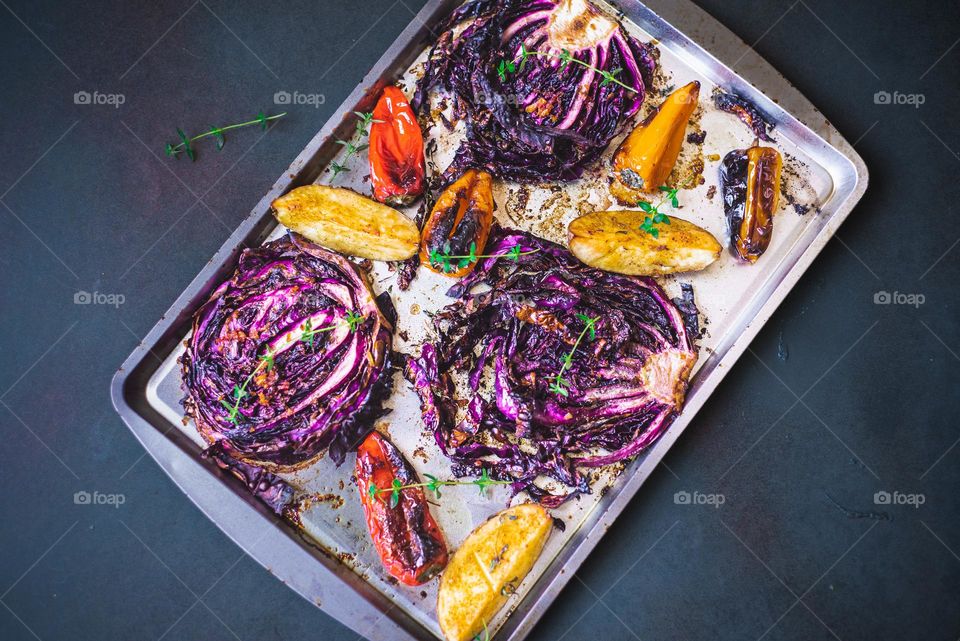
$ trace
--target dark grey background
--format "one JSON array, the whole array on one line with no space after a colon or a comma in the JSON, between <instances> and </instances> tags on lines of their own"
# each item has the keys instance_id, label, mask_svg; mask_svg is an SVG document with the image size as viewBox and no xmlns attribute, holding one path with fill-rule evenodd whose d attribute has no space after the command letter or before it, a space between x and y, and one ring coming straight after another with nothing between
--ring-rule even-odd
<instances>
[{"instance_id":1,"label":"dark grey background","mask_svg":"<svg viewBox=\"0 0 960 641\"><path fill-rule=\"evenodd\" d=\"M239 2L193 0L63 2L0 0L3 89L0 93L0 315L0 424L3 436L0 471L0 639L187 640L353 639L357 636L305 602L247 557L198 512L147 456L109 405L108 382L115 369L417 11L418 0ZM532 639L956 639L960 634L960 550L957 362L960 340L956 304L960 231L958 193L960 23L957 2L827 1L736 3L706 0L700 3L793 81L861 152L872 172L869 192L591 558L535 631ZM297 107L262 140L256 129L235 133L219 155L206 145L197 164L155 157L179 125L190 132L271 109L278 90L325 94L325 105ZM120 508L74 504L76 491L123 494ZM125 296L120 308L72 303L78 290ZM721 508L676 504L674 494L683 491L723 495ZM77 91L124 94L122 106L74 104ZM924 295L920 307L874 304L878 291ZM923 94L923 106L875 104L874 93ZM921 506L874 504L880 491L922 496Z\"/></svg>"}]
</instances>

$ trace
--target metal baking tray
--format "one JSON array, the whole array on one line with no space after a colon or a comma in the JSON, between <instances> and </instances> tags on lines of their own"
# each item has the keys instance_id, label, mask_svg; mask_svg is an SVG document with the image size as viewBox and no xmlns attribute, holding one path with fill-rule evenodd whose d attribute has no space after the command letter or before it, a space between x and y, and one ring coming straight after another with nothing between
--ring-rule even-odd
<instances>
[{"instance_id":1,"label":"metal baking tray","mask_svg":"<svg viewBox=\"0 0 960 641\"><path fill-rule=\"evenodd\" d=\"M408 89L439 24L461 0L430 0L362 81L119 369L112 382L112 400L120 415L155 460L202 511L264 567L337 620L369 639L440 639L435 612L436 583L414 589L399 586L385 575L368 540L356 491L350 479L352 459L338 469L325 459L286 479L302 491L324 497L302 516L302 530L278 519L234 479L199 457L203 445L192 426L183 422L178 358L194 312L233 270L240 251L283 233L268 211L272 200L295 187L324 180L326 167L343 151L334 139L348 137L353 127L352 111L369 111L385 83L399 82ZM661 279L669 294L677 294L678 282L692 282L708 328L683 412L665 434L627 467L598 479L594 493L554 512L567 523L565 533L554 532L536 566L489 628L497 640L523 640L692 419L700 407L852 209L867 187L867 171L860 157L814 108L759 56L691 2L611 0L606 9L619 12L626 26L644 41L656 40L668 83L702 82L701 103L709 103L709 92L715 85L753 100L777 125L773 135L792 168L789 190L795 200L812 207L804 216L792 209L777 214L773 244L755 267L740 266L727 255L704 273ZM599 173L564 187L561 199L549 190L500 185L495 192L500 220L560 242L567 222L585 209L605 208L605 186ZM399 379L391 413L382 425L421 473L448 474L448 467L422 428L416 397ZM392 292L402 319L397 347L409 353L426 334L426 315L418 312L446 304L442 293L450 281L421 272L410 293ZM453 549L479 521L502 507L508 497L501 492L485 498L451 489L434 512ZM702 151L704 158L749 145L753 135L734 117L706 109L695 118L708 135ZM706 185L684 192L682 216L725 238L721 203L706 192L716 181L716 158L705 162ZM394 275L380 264L371 277L377 292L387 288ZM337 184L364 190L361 158L355 170ZM658 104L659 95L652 95L646 104ZM439 144L439 157L450 153ZM709 43L709 52L696 42Z\"/></svg>"}]
</instances>

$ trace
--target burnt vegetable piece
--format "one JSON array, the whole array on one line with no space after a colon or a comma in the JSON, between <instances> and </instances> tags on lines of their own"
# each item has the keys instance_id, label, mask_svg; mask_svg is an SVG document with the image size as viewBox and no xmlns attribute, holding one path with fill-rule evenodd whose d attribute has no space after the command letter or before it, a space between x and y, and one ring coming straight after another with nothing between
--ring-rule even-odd
<instances>
[{"instance_id":1,"label":"burnt vegetable piece","mask_svg":"<svg viewBox=\"0 0 960 641\"><path fill-rule=\"evenodd\" d=\"M671 93L657 111L634 129L617 150L613 162L614 174L610 192L621 204L633 205L647 194L655 192L663 185L673 169L683 144L686 126L698 102L700 84L696 80Z\"/></svg>"},{"instance_id":2,"label":"burnt vegetable piece","mask_svg":"<svg viewBox=\"0 0 960 641\"><path fill-rule=\"evenodd\" d=\"M385 88L374 110L369 139L369 157L374 199L390 205L408 205L423 193L425 176L424 142L418 122L403 92L394 85Z\"/></svg>"},{"instance_id":3,"label":"burnt vegetable piece","mask_svg":"<svg viewBox=\"0 0 960 641\"><path fill-rule=\"evenodd\" d=\"M720 110L734 115L747 125L759 139L768 142L774 142L767 132L772 127L760 110L749 101L736 95L724 92L718 88L713 91L713 104Z\"/></svg>"},{"instance_id":4,"label":"burnt vegetable piece","mask_svg":"<svg viewBox=\"0 0 960 641\"><path fill-rule=\"evenodd\" d=\"M467 171L444 191L437 200L423 230L420 251L420 261L433 271L455 277L462 277L471 271L478 261L474 257L483 254L493 220L492 176L485 172L472 169ZM443 259L451 256L460 257L453 261Z\"/></svg>"},{"instance_id":5,"label":"burnt vegetable piece","mask_svg":"<svg viewBox=\"0 0 960 641\"><path fill-rule=\"evenodd\" d=\"M720 169L720 179L724 208L730 233L732 254L750 263L756 262L770 244L773 228L773 217L779 206L782 157L775 148L755 146L745 150L734 150L725 156Z\"/></svg>"},{"instance_id":6,"label":"burnt vegetable piece","mask_svg":"<svg viewBox=\"0 0 960 641\"><path fill-rule=\"evenodd\" d=\"M413 586L425 583L437 575L447 565L448 553L442 534L430 513L423 490L419 487L408 487L401 492L381 493L376 489L414 485L420 482L416 472L395 446L381 434L373 431L358 448L355 474L365 513L369 532L383 564L388 573L404 584Z\"/></svg>"}]
</instances>

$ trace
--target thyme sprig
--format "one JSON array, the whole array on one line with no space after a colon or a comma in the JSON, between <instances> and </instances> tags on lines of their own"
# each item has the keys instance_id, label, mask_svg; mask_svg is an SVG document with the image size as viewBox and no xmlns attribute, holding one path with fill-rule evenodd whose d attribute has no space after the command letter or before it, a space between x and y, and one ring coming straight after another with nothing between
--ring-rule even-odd
<instances>
[{"instance_id":1,"label":"thyme sprig","mask_svg":"<svg viewBox=\"0 0 960 641\"><path fill-rule=\"evenodd\" d=\"M369 144L359 142L364 137L369 135L369 128L372 123L379 123L384 121L374 119L372 112L353 112L359 118L356 124L354 133L350 140L337 139L335 143L344 146L346 150L342 163L332 162L329 169L332 173L331 184L335 181L339 174L350 170L346 165L349 159L353 156L368 148Z\"/></svg>"},{"instance_id":2,"label":"thyme sprig","mask_svg":"<svg viewBox=\"0 0 960 641\"><path fill-rule=\"evenodd\" d=\"M381 488L371 481L367 491L370 498L375 499L382 494L390 493L390 507L394 509L399 503L400 495L403 490L415 488L425 488L435 494L438 499L442 498L440 488L445 486L474 485L479 488L479 492L482 496L487 488L492 485L510 484L514 481L500 481L491 478L487 469L485 467L478 478L469 481L457 480L442 480L430 474L423 474L429 481L404 485L399 479L394 478L390 487Z\"/></svg>"},{"instance_id":3,"label":"thyme sprig","mask_svg":"<svg viewBox=\"0 0 960 641\"><path fill-rule=\"evenodd\" d=\"M645 217L644 221L640 227L641 230L648 233L655 238L659 238L659 229L655 225L662 224L670 225L671 221L668 216L660 211L660 207L669 202L675 209L679 207L679 201L677 195L679 187L672 188L665 186L660 186L659 190L665 193L656 206L647 201L638 201L637 206L643 211L649 215Z\"/></svg>"},{"instance_id":4,"label":"thyme sprig","mask_svg":"<svg viewBox=\"0 0 960 641\"><path fill-rule=\"evenodd\" d=\"M266 116L261 110L253 120L221 127L213 125L208 131L189 138L179 127L176 131L181 142L175 145L170 143L165 144L165 155L176 158L184 152L192 161L196 161L196 153L193 147L195 141L212 136L216 138L216 147L218 151L222 149L225 143L224 132L253 125L259 124L265 131L269 122L285 116L286 112L271 116Z\"/></svg>"},{"instance_id":5,"label":"thyme sprig","mask_svg":"<svg viewBox=\"0 0 960 641\"><path fill-rule=\"evenodd\" d=\"M486 258L497 258L504 257L517 263L520 257L540 252L539 248L523 252L519 243L511 247L505 253L493 254L477 254L476 242L471 242L468 255L451 255L449 242L444 244L443 251L431 250L429 254L429 260L432 266L439 268L445 273L453 272L458 268L463 269L481 259Z\"/></svg>"},{"instance_id":6,"label":"thyme sprig","mask_svg":"<svg viewBox=\"0 0 960 641\"><path fill-rule=\"evenodd\" d=\"M563 378L564 373L572 366L573 357L578 348L585 336L589 335L589 340L592 341L596 339L596 323L600 320L600 316L592 318L583 314L577 313L575 316L586 324L578 336L570 351L562 357L562 365L560 371L556 374L551 383L549 389L553 392L561 396L565 397L569 396L568 386L569 382Z\"/></svg>"},{"instance_id":7,"label":"thyme sprig","mask_svg":"<svg viewBox=\"0 0 960 641\"><path fill-rule=\"evenodd\" d=\"M616 84L636 94L637 89L619 80L617 76L622 72L622 68L617 68L609 71L600 69L578 59L567 49L562 49L559 54L551 51L530 51L521 43L519 58L519 65L517 59L501 59L497 66L497 72L500 78L501 82L505 82L508 75L523 69L529 57L536 56L558 59L561 61L560 70L565 70L570 63L577 64L599 74L603 79L601 85Z\"/></svg>"},{"instance_id":8,"label":"thyme sprig","mask_svg":"<svg viewBox=\"0 0 960 641\"><path fill-rule=\"evenodd\" d=\"M258 357L258 365L246 378L241 385L235 385L231 396L233 403L229 402L225 399L220 399L220 404L227 409L229 421L236 426L239 422L239 410L240 404L245 397L249 396L247 389L251 381L263 370L272 371L275 365L275 357L279 350L279 346ZM314 338L316 334L334 330L346 324L351 332L355 332L365 317L351 310L347 314L344 321L320 328L311 328L311 322L309 317L305 323L304 330L299 340L313 347Z\"/></svg>"},{"instance_id":9,"label":"thyme sprig","mask_svg":"<svg viewBox=\"0 0 960 641\"><path fill-rule=\"evenodd\" d=\"M482 632L475 635L473 641L490 641L490 637L488 628L486 620L482 618Z\"/></svg>"},{"instance_id":10,"label":"thyme sprig","mask_svg":"<svg viewBox=\"0 0 960 641\"><path fill-rule=\"evenodd\" d=\"M352 311L349 311L342 322L333 325L316 328L312 327L311 319L306 319L304 330L300 340L308 344L312 349L314 341L314 336L318 334L334 330L346 324L349 328L351 332L355 332L362 321L364 317Z\"/></svg>"}]
</instances>

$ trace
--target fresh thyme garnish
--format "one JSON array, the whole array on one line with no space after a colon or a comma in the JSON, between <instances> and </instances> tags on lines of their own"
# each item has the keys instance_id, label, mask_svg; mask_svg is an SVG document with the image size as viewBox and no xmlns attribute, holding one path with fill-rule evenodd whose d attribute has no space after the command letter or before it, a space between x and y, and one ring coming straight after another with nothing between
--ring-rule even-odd
<instances>
[{"instance_id":1,"label":"fresh thyme garnish","mask_svg":"<svg viewBox=\"0 0 960 641\"><path fill-rule=\"evenodd\" d=\"M679 208L679 203L677 195L680 187L670 188L666 186L660 186L659 190L665 194L655 206L646 201L640 201L636 204L641 210L650 215L646 216L639 229L648 233L655 238L659 238L659 230L655 225L662 224L671 224L670 218L665 214L659 211L659 208L668 202L675 208Z\"/></svg>"},{"instance_id":2,"label":"fresh thyme garnish","mask_svg":"<svg viewBox=\"0 0 960 641\"><path fill-rule=\"evenodd\" d=\"M454 271L458 268L462 269L484 258L497 258L504 257L515 262L519 261L519 257L539 252L539 248L524 252L519 244L513 246L505 253L487 255L481 254L476 254L476 243L471 241L469 255L450 255L449 243L445 244L442 252L435 249L430 251L429 259L432 266L442 268L444 273L449 273Z\"/></svg>"},{"instance_id":3,"label":"fresh thyme garnish","mask_svg":"<svg viewBox=\"0 0 960 641\"><path fill-rule=\"evenodd\" d=\"M507 75L523 69L529 56L536 56L559 59L561 61L560 70L564 70L571 63L577 64L598 73L603 79L601 85L616 84L632 92L636 92L637 90L621 81L617 77L622 71L621 67L610 71L602 70L576 58L566 49L562 49L560 53L536 51L530 51L526 49L525 45L521 45L520 49L519 66L516 59L501 59L497 67L497 72L502 83L506 81Z\"/></svg>"},{"instance_id":4,"label":"fresh thyme garnish","mask_svg":"<svg viewBox=\"0 0 960 641\"><path fill-rule=\"evenodd\" d=\"M239 409L241 401L249 395L247 389L250 383L262 370L271 371L275 364L275 357L279 350L279 346L258 357L259 362L257 366L239 386L235 385L232 394L233 404L229 403L224 399L220 399L220 404L229 411L228 419L233 425L238 425L239 419ZM307 343L312 349L314 336L319 333L330 331L347 324L351 332L355 332L364 317L350 310L347 314L343 322L320 328L312 329L309 317L306 321L300 341Z\"/></svg>"},{"instance_id":5,"label":"fresh thyme garnish","mask_svg":"<svg viewBox=\"0 0 960 641\"><path fill-rule=\"evenodd\" d=\"M184 152L192 161L196 161L196 152L191 144L196 141L213 135L216 140L216 147L218 151L222 149L225 143L224 131L246 127L252 125L259 124L263 130L267 129L268 122L285 116L286 112L271 116L266 116L262 111L257 114L256 119L244 122L221 127L211 126L210 130L196 136L188 137L180 128L176 130L181 142L175 145L168 143L165 147L166 156L177 157Z\"/></svg>"},{"instance_id":6,"label":"fresh thyme garnish","mask_svg":"<svg viewBox=\"0 0 960 641\"><path fill-rule=\"evenodd\" d=\"M384 488L378 488L374 482L369 485L367 491L370 498L375 499L379 494L390 493L390 508L396 507L399 502L400 494L403 490L422 487L434 493L438 499L442 497L440 488L445 486L474 485L478 487L481 495L483 495L488 486L509 484L514 481L500 481L491 478L487 469L485 467L478 478L469 481L457 480L442 480L429 474L423 475L429 480L425 482L404 485L399 479L393 479L391 486Z\"/></svg>"},{"instance_id":7,"label":"fresh thyme garnish","mask_svg":"<svg viewBox=\"0 0 960 641\"><path fill-rule=\"evenodd\" d=\"M556 375L550 385L549 390L561 396L567 397L569 395L568 388L568 381L563 378L563 374L572 366L572 360L575 353L584 337L589 334L589 340L594 340L596 336L596 323L600 320L600 316L592 318L583 314L577 313L575 316L586 324L578 336L573 346L569 352L562 357L562 365L560 370Z\"/></svg>"},{"instance_id":8,"label":"fresh thyme garnish","mask_svg":"<svg viewBox=\"0 0 960 641\"><path fill-rule=\"evenodd\" d=\"M336 139L335 143L347 148L342 163L333 162L329 165L332 173L331 184L335 181L338 175L343 172L351 170L345 166L350 157L368 148L368 143L358 144L363 137L369 135L369 126L373 123L378 123L383 121L373 119L373 112L353 112L359 119L356 124L355 130L351 140Z\"/></svg>"},{"instance_id":9,"label":"fresh thyme garnish","mask_svg":"<svg viewBox=\"0 0 960 641\"><path fill-rule=\"evenodd\" d=\"M504 544L503 546L497 554L497 555L492 558L489 565L489 571L491 572L499 565L502 560L504 555L508 548L508 544Z\"/></svg>"},{"instance_id":10,"label":"fresh thyme garnish","mask_svg":"<svg viewBox=\"0 0 960 641\"><path fill-rule=\"evenodd\" d=\"M473 641L490 641L489 631L488 630L486 620L482 618L482 627L483 625L482 633L476 634Z\"/></svg>"},{"instance_id":11,"label":"fresh thyme garnish","mask_svg":"<svg viewBox=\"0 0 960 641\"><path fill-rule=\"evenodd\" d=\"M313 347L314 337L317 334L331 331L340 327L345 323L349 328L351 332L355 332L362 321L364 317L350 310L345 317L343 322L332 325L319 328L312 328L311 320L308 318L305 323L304 330L300 340L307 343L311 348Z\"/></svg>"}]
</instances>

